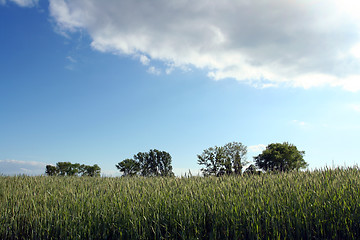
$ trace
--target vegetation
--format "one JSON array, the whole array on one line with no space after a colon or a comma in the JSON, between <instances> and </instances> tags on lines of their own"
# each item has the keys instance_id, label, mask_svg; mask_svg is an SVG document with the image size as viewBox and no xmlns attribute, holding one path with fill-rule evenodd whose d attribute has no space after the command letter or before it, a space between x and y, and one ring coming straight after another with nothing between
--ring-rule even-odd
<instances>
[{"instance_id":1,"label":"vegetation","mask_svg":"<svg viewBox=\"0 0 360 240\"><path fill-rule=\"evenodd\" d=\"M299 151L296 146L293 145L286 142L282 143L275 143L269 144L263 152L256 157L254 157L257 167L265 171L274 171L283 172L302 169L307 167L309 165L304 161L303 157L305 153L304 151Z\"/></svg>"},{"instance_id":2,"label":"vegetation","mask_svg":"<svg viewBox=\"0 0 360 240\"><path fill-rule=\"evenodd\" d=\"M133 176L137 175L140 170L140 163L137 161L133 159L126 159L116 165L116 168L120 170L123 174L123 176Z\"/></svg>"},{"instance_id":3,"label":"vegetation","mask_svg":"<svg viewBox=\"0 0 360 240\"><path fill-rule=\"evenodd\" d=\"M255 174L261 174L261 172L260 170L259 172L254 164L250 164L252 165L248 166L244 172L244 174L252 175Z\"/></svg>"},{"instance_id":4,"label":"vegetation","mask_svg":"<svg viewBox=\"0 0 360 240\"><path fill-rule=\"evenodd\" d=\"M101 170L101 168L96 164L92 166L77 163L73 164L70 162L59 162L55 165L57 166L47 165L46 168L45 173L49 176L85 176L96 177L100 176Z\"/></svg>"},{"instance_id":5,"label":"vegetation","mask_svg":"<svg viewBox=\"0 0 360 240\"><path fill-rule=\"evenodd\" d=\"M0 239L360 239L360 168L347 168L345 169L328 169L320 171L291 172L274 174L248 175L239 176L174 178L153 177L149 178L139 177L129 178L47 177L43 176L33 177L24 176L8 177L0 176Z\"/></svg>"},{"instance_id":6,"label":"vegetation","mask_svg":"<svg viewBox=\"0 0 360 240\"><path fill-rule=\"evenodd\" d=\"M153 149L148 152L140 152L133 156L134 159L126 159L116 165L117 169L119 169L123 174L123 176L134 176L138 174L145 177L160 176L174 176L174 173L172 171L171 161L172 161L170 154L164 151L160 151L156 149Z\"/></svg>"},{"instance_id":7,"label":"vegetation","mask_svg":"<svg viewBox=\"0 0 360 240\"><path fill-rule=\"evenodd\" d=\"M238 175L242 174L242 170L243 166L247 163L245 160L246 159L247 147L242 144L243 143L237 142L233 142L225 145L221 147L216 146L205 149L201 155L198 155L198 164L205 166L201 170L204 176L218 176L234 174Z\"/></svg>"}]
</instances>

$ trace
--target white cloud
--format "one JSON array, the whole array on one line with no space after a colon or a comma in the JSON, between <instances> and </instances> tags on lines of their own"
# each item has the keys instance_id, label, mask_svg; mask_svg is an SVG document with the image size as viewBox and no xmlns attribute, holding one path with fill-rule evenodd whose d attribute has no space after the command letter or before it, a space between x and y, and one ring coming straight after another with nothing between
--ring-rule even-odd
<instances>
[{"instance_id":1,"label":"white cloud","mask_svg":"<svg viewBox=\"0 0 360 240\"><path fill-rule=\"evenodd\" d=\"M102 168L101 172L101 176L106 177L120 177L122 175L119 171L115 170L103 170Z\"/></svg>"},{"instance_id":2,"label":"white cloud","mask_svg":"<svg viewBox=\"0 0 360 240\"><path fill-rule=\"evenodd\" d=\"M5 6L6 2L12 2L20 6L21 7L32 7L37 6L37 5L39 1L40 0L7 0L9 1L5 0L0 0L0 4Z\"/></svg>"},{"instance_id":3,"label":"white cloud","mask_svg":"<svg viewBox=\"0 0 360 240\"><path fill-rule=\"evenodd\" d=\"M360 104L354 104L350 105L350 107L352 110L360 113Z\"/></svg>"},{"instance_id":4,"label":"white cloud","mask_svg":"<svg viewBox=\"0 0 360 240\"><path fill-rule=\"evenodd\" d=\"M31 161L8 160L7 160L0 160L0 174L9 175L17 175L21 174L34 175L40 175L45 173L45 170L46 164L41 162Z\"/></svg>"},{"instance_id":5,"label":"white cloud","mask_svg":"<svg viewBox=\"0 0 360 240\"><path fill-rule=\"evenodd\" d=\"M147 71L148 73L156 75L160 75L161 74L161 70L153 66L150 66Z\"/></svg>"},{"instance_id":6,"label":"white cloud","mask_svg":"<svg viewBox=\"0 0 360 240\"><path fill-rule=\"evenodd\" d=\"M147 66L148 64L149 66L150 60L147 56L143 55L141 55L140 57L140 61L143 65Z\"/></svg>"},{"instance_id":7,"label":"white cloud","mask_svg":"<svg viewBox=\"0 0 360 240\"><path fill-rule=\"evenodd\" d=\"M187 176L201 176L203 175L200 169L201 168L197 169L191 168L193 169L185 168L174 168L173 171L175 175L176 176L180 177Z\"/></svg>"},{"instance_id":8,"label":"white cloud","mask_svg":"<svg viewBox=\"0 0 360 240\"><path fill-rule=\"evenodd\" d=\"M77 60L70 56L67 56L66 59L70 61L72 63L77 63Z\"/></svg>"},{"instance_id":9,"label":"white cloud","mask_svg":"<svg viewBox=\"0 0 360 240\"><path fill-rule=\"evenodd\" d=\"M309 126L309 124L303 121L295 120L293 120L292 123L298 126L303 127Z\"/></svg>"},{"instance_id":10,"label":"white cloud","mask_svg":"<svg viewBox=\"0 0 360 240\"><path fill-rule=\"evenodd\" d=\"M195 1L179 0L135 1L131 0L113 1L83 0L50 0L50 12L58 27L63 33L86 29L92 39L91 46L98 51L137 56L144 56L142 63L147 63L147 59L163 61L166 73L171 73L174 67L195 67L208 71L208 76L216 80L233 78L256 87L291 86L307 88L326 85L343 88L352 91L360 91L360 61L357 50L360 43L360 5L357 1L345 0L292 1L284 0L263 1L233 0L214 1L200 0Z\"/></svg>"},{"instance_id":11,"label":"white cloud","mask_svg":"<svg viewBox=\"0 0 360 240\"><path fill-rule=\"evenodd\" d=\"M251 152L260 152L266 149L266 145L262 144L257 144L259 145L248 146L248 150Z\"/></svg>"}]
</instances>

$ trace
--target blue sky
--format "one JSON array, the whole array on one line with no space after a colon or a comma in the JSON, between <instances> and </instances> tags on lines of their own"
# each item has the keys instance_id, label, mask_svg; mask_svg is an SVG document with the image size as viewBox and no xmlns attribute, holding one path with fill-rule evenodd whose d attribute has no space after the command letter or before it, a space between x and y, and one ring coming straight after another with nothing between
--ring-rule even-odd
<instances>
[{"instance_id":1,"label":"blue sky","mask_svg":"<svg viewBox=\"0 0 360 240\"><path fill-rule=\"evenodd\" d=\"M46 165L66 161L100 165L105 175L118 175L115 164L138 153L155 148L172 154L174 171L179 175L189 170L196 173L199 168L196 156L209 147L239 140L248 147L248 161L258 154L269 143L289 141L305 152L305 158L311 169L329 166L350 166L360 163L357 153L360 133L360 20L357 14L360 4L355 1L287 1L281 0L252 2L244 1L198 1L194 3L183 0L172 1L158 0L150 3L146 1L46 0L0 0L0 174L43 174Z\"/></svg>"}]
</instances>

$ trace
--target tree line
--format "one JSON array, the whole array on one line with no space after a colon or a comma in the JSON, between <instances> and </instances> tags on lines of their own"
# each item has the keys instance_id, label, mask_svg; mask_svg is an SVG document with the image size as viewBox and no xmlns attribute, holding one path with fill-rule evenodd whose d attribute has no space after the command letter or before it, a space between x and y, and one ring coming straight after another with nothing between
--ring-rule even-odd
<instances>
[{"instance_id":1,"label":"tree line","mask_svg":"<svg viewBox=\"0 0 360 240\"><path fill-rule=\"evenodd\" d=\"M83 176L96 177L100 176L101 170L101 168L96 164L92 166L76 163L74 164L70 162L59 162L54 166L50 165L46 165L46 168L45 173L49 176Z\"/></svg>"},{"instance_id":2,"label":"tree line","mask_svg":"<svg viewBox=\"0 0 360 240\"><path fill-rule=\"evenodd\" d=\"M258 156L254 157L254 162L248 166L245 170L243 168L250 163L246 159L247 147L239 142L231 142L221 146L216 146L205 149L201 154L197 155L197 163L202 166L201 171L204 176L218 176L231 175L254 174L259 174L262 172L285 172L303 169L308 166L304 159L305 151L299 151L296 146L287 142L281 143L273 143L268 145ZM161 176L165 177L174 176L171 164L172 160L171 156L168 152L152 149L147 152L140 152L134 155L133 158L128 158L115 165L117 169L121 172L123 177L130 176L137 176L152 177ZM90 166L77 163L73 164L69 162L58 162L56 166L46 165L46 174L50 176L100 176L100 168L98 165Z\"/></svg>"}]
</instances>

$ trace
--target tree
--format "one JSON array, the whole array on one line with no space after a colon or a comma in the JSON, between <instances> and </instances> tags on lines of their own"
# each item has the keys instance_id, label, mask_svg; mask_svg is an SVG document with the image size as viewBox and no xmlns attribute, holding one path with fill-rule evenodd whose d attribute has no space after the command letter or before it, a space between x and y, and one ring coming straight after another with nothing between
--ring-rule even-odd
<instances>
[{"instance_id":1,"label":"tree","mask_svg":"<svg viewBox=\"0 0 360 240\"><path fill-rule=\"evenodd\" d=\"M261 173L261 171L257 171L257 169L255 165L253 164L252 164L246 168L244 172L244 174L252 175L256 174L260 175Z\"/></svg>"},{"instance_id":2,"label":"tree","mask_svg":"<svg viewBox=\"0 0 360 240\"><path fill-rule=\"evenodd\" d=\"M116 166L124 175L122 176L133 176L137 174L148 177L149 176L174 176L174 173L172 172L171 159L171 155L165 151L161 151L153 149L148 152L140 152L134 155L133 159L126 159L116 165Z\"/></svg>"},{"instance_id":3,"label":"tree","mask_svg":"<svg viewBox=\"0 0 360 240\"><path fill-rule=\"evenodd\" d=\"M198 159L198 165L205 165L201 170L205 176L213 175L214 176L220 176L225 174L228 175L233 174L240 175L242 172L243 165L247 164L246 163L246 159L247 147L242 144L243 143L237 142L232 142L220 147L216 146L205 149L201 155L197 155Z\"/></svg>"},{"instance_id":4,"label":"tree","mask_svg":"<svg viewBox=\"0 0 360 240\"><path fill-rule=\"evenodd\" d=\"M204 167L200 169L203 172L204 176L208 176L213 175L218 176L223 175L224 171L223 167L221 166L223 165L222 161L225 160L224 152L223 147L219 147L215 146L204 150L202 154L197 156L198 158L198 164L200 165L204 165Z\"/></svg>"},{"instance_id":5,"label":"tree","mask_svg":"<svg viewBox=\"0 0 360 240\"><path fill-rule=\"evenodd\" d=\"M239 142L233 142L226 144L224 147L224 149L228 164L231 163L231 172L227 171L227 173L241 174L243 166L247 164L246 157L247 151L247 147L241 143Z\"/></svg>"},{"instance_id":6,"label":"tree","mask_svg":"<svg viewBox=\"0 0 360 240\"><path fill-rule=\"evenodd\" d=\"M98 177L100 176L101 168L96 164L92 166L82 164L79 168L79 172L81 175L81 176Z\"/></svg>"},{"instance_id":7,"label":"tree","mask_svg":"<svg viewBox=\"0 0 360 240\"><path fill-rule=\"evenodd\" d=\"M100 176L101 168L96 164L92 166L82 164L81 166L79 163L72 164L71 162L59 162L55 165L57 166L47 165L46 168L45 173L49 176L75 176L79 175L84 176L88 176L95 177Z\"/></svg>"},{"instance_id":8,"label":"tree","mask_svg":"<svg viewBox=\"0 0 360 240\"><path fill-rule=\"evenodd\" d=\"M58 169L54 166L50 165L46 165L46 169L45 173L49 176L56 176L58 173Z\"/></svg>"},{"instance_id":9,"label":"tree","mask_svg":"<svg viewBox=\"0 0 360 240\"><path fill-rule=\"evenodd\" d=\"M70 162L58 162L56 165L58 172L60 176L75 176L79 171L80 164L77 163L73 164Z\"/></svg>"},{"instance_id":10,"label":"tree","mask_svg":"<svg viewBox=\"0 0 360 240\"><path fill-rule=\"evenodd\" d=\"M302 169L307 167L308 165L303 158L305 151L299 151L296 146L293 145L286 142L283 143L275 143L269 144L263 152L254 158L257 167L266 171L278 171L283 172Z\"/></svg>"},{"instance_id":11,"label":"tree","mask_svg":"<svg viewBox=\"0 0 360 240\"><path fill-rule=\"evenodd\" d=\"M123 176L133 176L137 174L140 170L140 166L139 162L133 159L126 159L116 165L116 168L120 170L123 174Z\"/></svg>"}]
</instances>

